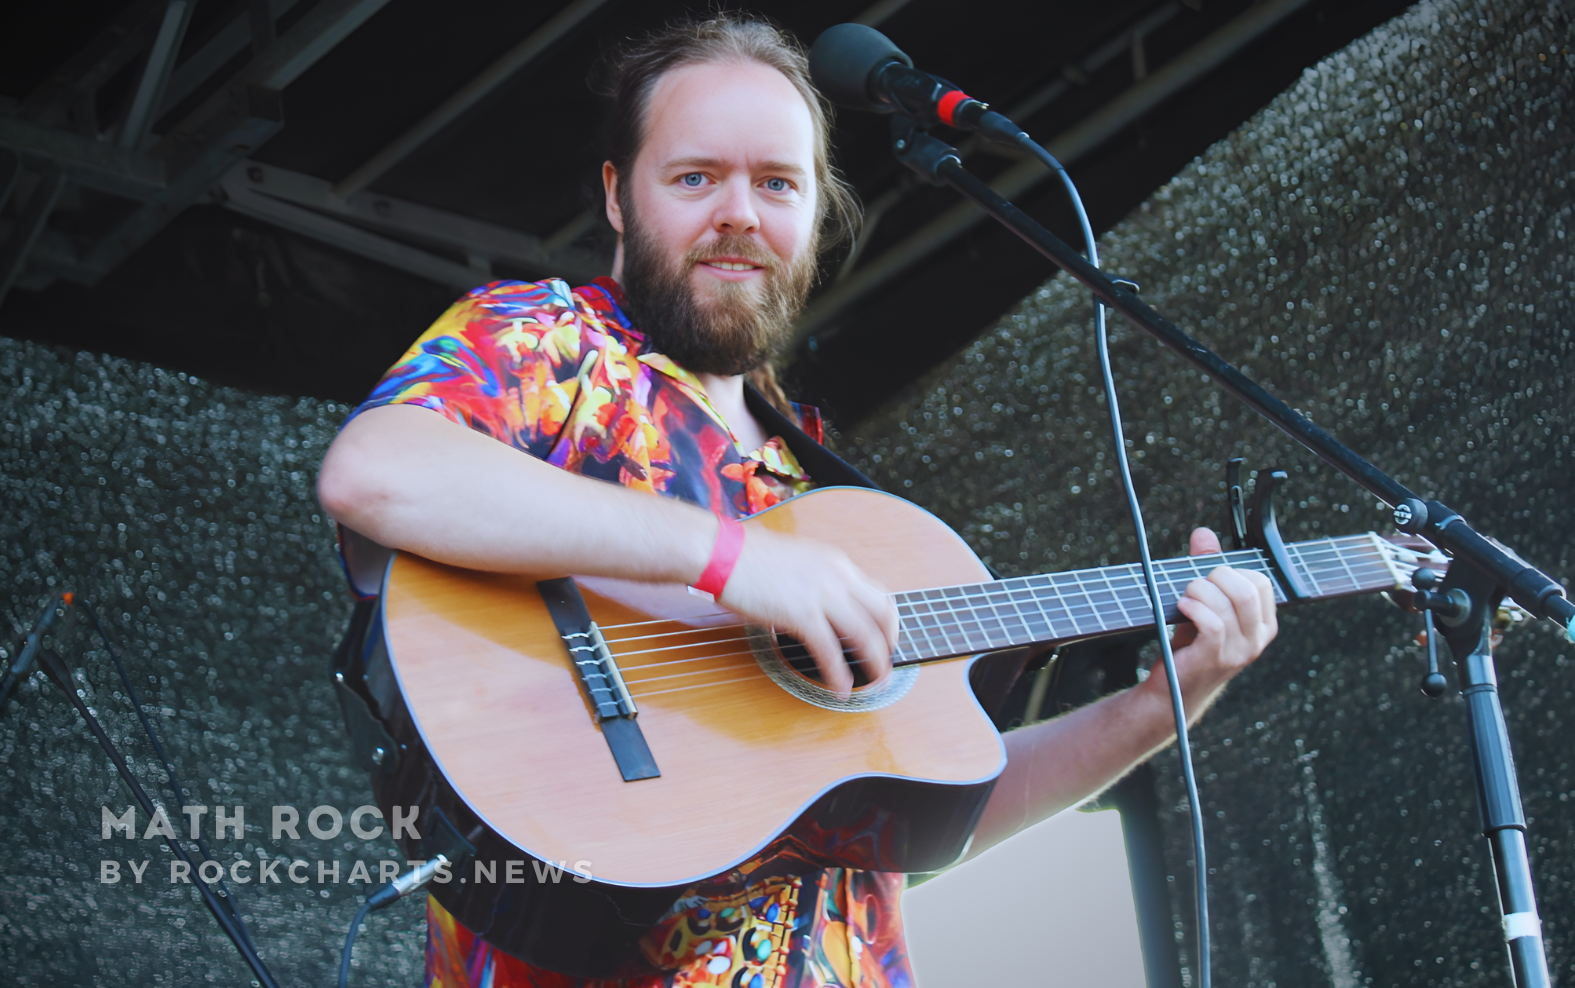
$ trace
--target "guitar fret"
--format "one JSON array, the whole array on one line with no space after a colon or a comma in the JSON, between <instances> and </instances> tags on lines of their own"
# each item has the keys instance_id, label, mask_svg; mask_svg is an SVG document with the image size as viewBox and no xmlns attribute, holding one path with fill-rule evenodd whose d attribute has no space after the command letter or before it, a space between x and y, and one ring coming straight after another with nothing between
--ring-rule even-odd
<instances>
[{"instance_id":1,"label":"guitar fret","mask_svg":"<svg viewBox=\"0 0 1575 988\"><path fill-rule=\"evenodd\" d=\"M943 592L940 599L945 606L945 613L939 626L943 636L943 645L947 651L961 651L959 644L966 645L969 635L971 614L960 613L956 605L957 598L967 594L967 588L951 588ZM957 642L960 637L961 643Z\"/></svg>"},{"instance_id":2,"label":"guitar fret","mask_svg":"<svg viewBox=\"0 0 1575 988\"><path fill-rule=\"evenodd\" d=\"M1054 616L1046 605L1046 600L1036 592L1032 582L1024 580L1024 589L1031 597L1044 625L1044 639L1051 639L1056 637L1055 621Z\"/></svg>"},{"instance_id":3,"label":"guitar fret","mask_svg":"<svg viewBox=\"0 0 1575 988\"><path fill-rule=\"evenodd\" d=\"M1029 617L1022 609L1022 589L1015 580L1005 580L1000 583L1000 596L1002 607L1009 609L1005 616L1008 626L1018 629L1009 636L1013 638L1031 637L1033 632Z\"/></svg>"},{"instance_id":4,"label":"guitar fret","mask_svg":"<svg viewBox=\"0 0 1575 988\"><path fill-rule=\"evenodd\" d=\"M1025 582L1021 584L1011 592L1012 602L1026 635L1031 638L1043 639L1050 626L1044 607ZM1022 605L1026 601L1033 610L1025 612Z\"/></svg>"},{"instance_id":5,"label":"guitar fret","mask_svg":"<svg viewBox=\"0 0 1575 988\"><path fill-rule=\"evenodd\" d=\"M1008 597L1015 619L1022 629L1022 637L1039 637L1035 623L1035 610L1042 614L1032 593L1022 586L1009 587ZM1031 606L1032 610L1024 610L1025 602Z\"/></svg>"},{"instance_id":6,"label":"guitar fret","mask_svg":"<svg viewBox=\"0 0 1575 988\"><path fill-rule=\"evenodd\" d=\"M923 651L928 654L923 657L933 657L942 653L935 645L935 637L931 632L939 624L933 603L933 591L924 591L914 604L915 624L924 637Z\"/></svg>"},{"instance_id":7,"label":"guitar fret","mask_svg":"<svg viewBox=\"0 0 1575 988\"><path fill-rule=\"evenodd\" d=\"M1109 630L1100 609L1098 601L1093 591L1089 589L1090 585L1084 574L1089 571L1075 571L1079 587L1088 603L1089 610L1093 618L1099 622L1098 630L1102 631Z\"/></svg>"},{"instance_id":8,"label":"guitar fret","mask_svg":"<svg viewBox=\"0 0 1575 988\"><path fill-rule=\"evenodd\" d=\"M1075 634L1075 624L1069 619L1067 602L1052 577L1038 576L1031 579L1029 585L1038 600L1045 601L1045 596L1039 590L1047 590L1055 595L1057 614L1053 615L1046 609L1046 615L1050 630L1050 638L1054 639ZM1063 630L1057 628L1055 623L1057 616L1069 626Z\"/></svg>"},{"instance_id":9,"label":"guitar fret","mask_svg":"<svg viewBox=\"0 0 1575 988\"><path fill-rule=\"evenodd\" d=\"M1132 619L1127 609L1125 600L1113 581L1110 574L1107 570L1104 575L1104 581L1118 610L1123 624L1130 628L1133 624Z\"/></svg>"},{"instance_id":10,"label":"guitar fret","mask_svg":"<svg viewBox=\"0 0 1575 988\"><path fill-rule=\"evenodd\" d=\"M944 589L935 593L930 602L930 606L933 616L932 630L935 637L939 639L937 650L941 652L950 650L952 639L956 632L957 616L949 598Z\"/></svg>"},{"instance_id":11,"label":"guitar fret","mask_svg":"<svg viewBox=\"0 0 1575 988\"><path fill-rule=\"evenodd\" d=\"M966 651L972 633L976 634L979 629L979 620L973 606L968 606L966 615L959 611L956 606L958 597L966 598L977 585L967 587L952 588L944 597L949 615L953 617L955 631L948 632L948 645L951 645L950 639L954 636L962 638L961 647L954 651Z\"/></svg>"},{"instance_id":12,"label":"guitar fret","mask_svg":"<svg viewBox=\"0 0 1575 988\"><path fill-rule=\"evenodd\" d=\"M927 631L933 639L939 639L938 645L932 646L936 655L950 650L951 628L953 614L951 606L944 589L939 589L927 596L927 607L931 619L927 626Z\"/></svg>"},{"instance_id":13,"label":"guitar fret","mask_svg":"<svg viewBox=\"0 0 1575 988\"><path fill-rule=\"evenodd\" d=\"M1004 613L1006 605L1011 604L1009 596L998 591L985 591L985 605L988 609L989 619L989 628L987 635L1000 635L1003 640L1000 644L1010 643L1013 637L1009 630L1009 623L1011 615Z\"/></svg>"}]
</instances>

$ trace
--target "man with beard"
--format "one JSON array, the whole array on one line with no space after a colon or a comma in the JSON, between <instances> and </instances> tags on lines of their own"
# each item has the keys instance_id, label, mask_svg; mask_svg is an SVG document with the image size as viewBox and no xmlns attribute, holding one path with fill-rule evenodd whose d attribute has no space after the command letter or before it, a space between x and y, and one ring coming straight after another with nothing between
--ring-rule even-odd
<instances>
[{"instance_id":1,"label":"man with beard","mask_svg":"<svg viewBox=\"0 0 1575 988\"><path fill-rule=\"evenodd\" d=\"M808 647L827 686L845 692L854 685L843 643L876 680L889 671L898 618L889 596L834 546L736 522L817 484L860 482L859 474L819 446L820 422L814 410L786 402L768 368L811 287L820 248L851 231L858 209L829 162L829 108L812 88L801 47L773 27L744 15L674 25L621 53L613 69L613 131L603 175L608 219L620 237L611 276L574 290L561 281L492 283L462 298L403 356L343 429L324 461L318 489L324 506L347 530L346 549L372 541L455 565L498 572L560 572L699 586L749 622L793 635ZM902 876L834 868L799 874L741 868L751 881L720 896L685 896L641 944L651 985L905 985L911 982L900 926ZM1009 762L976 829L974 853L1101 790L1171 739L1173 731L1165 676L1158 674L1123 694L1005 736ZM1176 659L1194 717L1273 639L1273 599L1263 577L1222 568L1188 588ZM429 899L428 984L579 985L495 950ZM739 946L774 939L790 949L758 955ZM1219 551L1212 533L1194 532L1193 552Z\"/></svg>"}]
</instances>

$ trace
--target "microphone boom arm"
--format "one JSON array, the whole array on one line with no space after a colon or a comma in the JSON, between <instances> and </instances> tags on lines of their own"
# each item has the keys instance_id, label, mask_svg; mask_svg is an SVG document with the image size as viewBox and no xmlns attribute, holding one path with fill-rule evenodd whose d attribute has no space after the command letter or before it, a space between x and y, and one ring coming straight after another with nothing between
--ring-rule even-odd
<instances>
[{"instance_id":1,"label":"microphone boom arm","mask_svg":"<svg viewBox=\"0 0 1575 988\"><path fill-rule=\"evenodd\" d=\"M1575 608L1559 584L1502 546L1473 530L1459 514L1436 500L1423 502L1415 493L1343 444L1152 309L964 167L955 150L917 126L894 126L894 148L898 159L935 185L949 184L1139 328L1211 376L1224 389L1283 432L1396 510L1396 526L1422 537L1476 567L1530 613L1556 622L1575 641Z\"/></svg>"}]
</instances>

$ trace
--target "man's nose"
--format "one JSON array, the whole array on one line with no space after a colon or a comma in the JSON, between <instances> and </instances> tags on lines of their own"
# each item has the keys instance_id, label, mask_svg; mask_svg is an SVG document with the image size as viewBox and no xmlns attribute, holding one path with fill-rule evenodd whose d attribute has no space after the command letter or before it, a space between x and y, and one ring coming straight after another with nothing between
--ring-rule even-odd
<instances>
[{"instance_id":1,"label":"man's nose","mask_svg":"<svg viewBox=\"0 0 1575 988\"><path fill-rule=\"evenodd\" d=\"M755 207L752 184L747 181L730 179L722 184L716 204L716 210L713 217L713 225L717 232L732 234L748 234L756 232L759 227L759 217Z\"/></svg>"}]
</instances>

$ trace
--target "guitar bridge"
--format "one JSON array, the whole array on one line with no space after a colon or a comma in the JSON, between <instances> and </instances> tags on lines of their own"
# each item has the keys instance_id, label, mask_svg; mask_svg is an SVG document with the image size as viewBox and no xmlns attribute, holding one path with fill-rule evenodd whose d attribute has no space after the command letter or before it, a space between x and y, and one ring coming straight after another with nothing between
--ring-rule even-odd
<instances>
[{"instance_id":1,"label":"guitar bridge","mask_svg":"<svg viewBox=\"0 0 1575 988\"><path fill-rule=\"evenodd\" d=\"M618 716L633 718L637 716L638 710L598 626L591 620L588 631L563 634L564 639L586 689L597 712L598 719L603 721Z\"/></svg>"},{"instance_id":2,"label":"guitar bridge","mask_svg":"<svg viewBox=\"0 0 1575 988\"><path fill-rule=\"evenodd\" d=\"M625 781L659 777L660 772L636 719L638 710L603 635L590 615L578 587L571 577L537 582L537 587L552 617L594 711L602 733Z\"/></svg>"}]
</instances>

